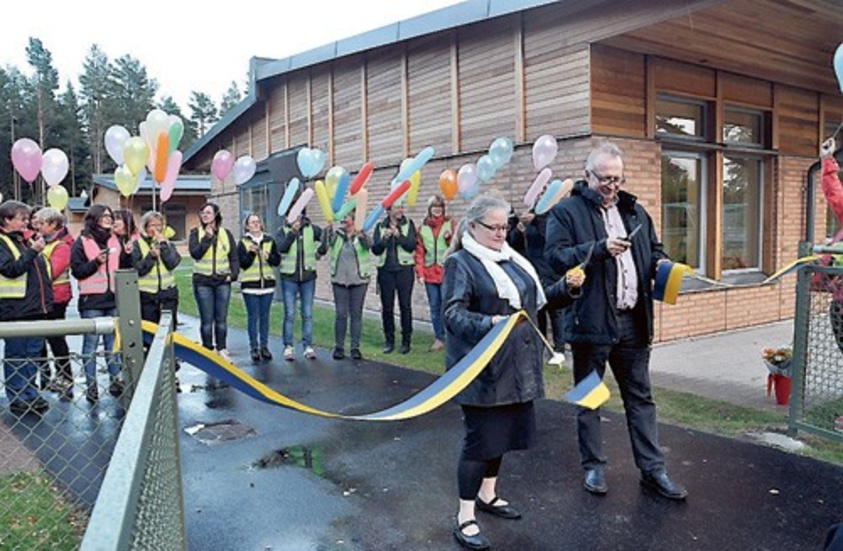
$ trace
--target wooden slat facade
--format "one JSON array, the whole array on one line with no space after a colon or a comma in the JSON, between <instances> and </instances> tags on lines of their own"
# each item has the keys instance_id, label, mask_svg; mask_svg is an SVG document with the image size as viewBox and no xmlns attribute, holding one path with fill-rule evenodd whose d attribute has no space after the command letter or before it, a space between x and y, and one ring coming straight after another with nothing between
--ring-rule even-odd
<instances>
[{"instance_id":1,"label":"wooden slat facade","mask_svg":"<svg viewBox=\"0 0 843 551\"><path fill-rule=\"evenodd\" d=\"M581 177L583 160L594 140L611 136L625 149L627 175L636 193L661 227L661 151L672 146L655 134L655 103L659 95L702 101L714 111L709 146L705 242L716 251L722 238L722 179L724 152L717 133L723 127L726 106L762 112L770 141L764 155L763 271L769 272L795 258L795 244L803 235L804 176L829 128L843 122L843 105L830 68L830 49L839 42L843 19L837 0L601 0L571 0L448 29L260 80L261 100L210 143L193 161L196 167L208 167L215 151L223 147L259 159L304 143L327 151L330 162L354 172L367 160L377 167L370 184L373 198L385 191L400 162L430 144L437 156L424 171L422 197L434 190L439 171L476 161L496 137L509 136L517 144L514 160L486 185L517 202L536 175L529 158L532 142L543 133L558 137L561 151L551 167L557 177ZM763 288L714 289L680 296L680 308L659 305L657 320L659 341L785 319L793 314L792 281ZM706 275L722 276L719 254L707 256ZM416 314L427 314L423 290L416 295ZM407 213L416 220L423 216L423 200ZM688 322L686 308L692 309L703 324ZM824 215L818 213L817 232L823 231ZM464 203L458 199L448 208L460 210ZM319 296L331 295L321 286Z\"/></svg>"}]
</instances>

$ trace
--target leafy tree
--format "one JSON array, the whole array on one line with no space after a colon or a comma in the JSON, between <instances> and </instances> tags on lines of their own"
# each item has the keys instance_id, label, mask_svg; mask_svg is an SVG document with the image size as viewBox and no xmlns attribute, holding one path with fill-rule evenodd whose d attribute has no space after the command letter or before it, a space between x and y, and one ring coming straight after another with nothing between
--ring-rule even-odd
<instances>
[{"instance_id":1,"label":"leafy tree","mask_svg":"<svg viewBox=\"0 0 843 551\"><path fill-rule=\"evenodd\" d=\"M95 173L102 173L104 168L104 144L101 138L112 121L117 121L117 106L113 96L116 86L113 80L112 70L107 56L95 43L90 49L83 64L83 71L79 78L84 129L89 137L92 160L91 170ZM121 122L113 122L117 124L124 124Z\"/></svg>"},{"instance_id":2,"label":"leafy tree","mask_svg":"<svg viewBox=\"0 0 843 551\"><path fill-rule=\"evenodd\" d=\"M79 190L85 187L89 187L91 180L91 172L89 138L85 132L82 117L82 109L73 86L68 81L65 92L59 97L58 105L59 105L57 125L57 144L67 154L70 164L68 177L65 181L65 185L72 197L77 195L77 183L85 182L84 186L80 185Z\"/></svg>"},{"instance_id":3,"label":"leafy tree","mask_svg":"<svg viewBox=\"0 0 843 551\"><path fill-rule=\"evenodd\" d=\"M219 117L222 118L232 109L238 105L242 100L242 96L236 82L232 81L227 91L223 96L219 110Z\"/></svg>"},{"instance_id":4,"label":"leafy tree","mask_svg":"<svg viewBox=\"0 0 843 551\"><path fill-rule=\"evenodd\" d=\"M205 133L208 127L218 120L217 109L209 95L201 92L192 91L189 99L188 106L191 111L191 115L190 119L196 124L198 137L202 137Z\"/></svg>"},{"instance_id":5,"label":"leafy tree","mask_svg":"<svg viewBox=\"0 0 843 551\"><path fill-rule=\"evenodd\" d=\"M148 112L154 108L158 85L157 81L148 77L145 67L136 59L127 54L115 60L112 71L115 86L114 97L120 106L117 115L130 132L136 132L131 129L137 129L139 123L145 120Z\"/></svg>"}]
</instances>

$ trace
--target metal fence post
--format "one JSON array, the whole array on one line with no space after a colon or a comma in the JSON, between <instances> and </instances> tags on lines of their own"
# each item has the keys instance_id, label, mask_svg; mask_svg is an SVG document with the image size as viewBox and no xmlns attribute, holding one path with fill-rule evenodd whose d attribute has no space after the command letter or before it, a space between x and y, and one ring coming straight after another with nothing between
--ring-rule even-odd
<instances>
[{"instance_id":1,"label":"metal fence post","mask_svg":"<svg viewBox=\"0 0 843 551\"><path fill-rule=\"evenodd\" d=\"M141 320L140 300L138 286L138 278L136 270L118 270L115 275L116 287L116 300L118 315L118 327L121 340L122 362L130 379L126 388L134 388L139 378L144 361L143 338Z\"/></svg>"}]
</instances>

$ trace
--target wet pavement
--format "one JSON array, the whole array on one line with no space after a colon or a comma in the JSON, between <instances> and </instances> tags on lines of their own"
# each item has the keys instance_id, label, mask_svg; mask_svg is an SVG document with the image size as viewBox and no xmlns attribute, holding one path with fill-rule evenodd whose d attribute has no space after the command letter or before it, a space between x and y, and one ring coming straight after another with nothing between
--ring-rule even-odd
<instances>
[{"instance_id":1,"label":"wet pavement","mask_svg":"<svg viewBox=\"0 0 843 551\"><path fill-rule=\"evenodd\" d=\"M422 417L400 422L370 422L331 420L260 403L231 389L207 390L204 374L186 364L179 373L184 393L178 397L186 527L190 550L460 550L451 533L456 509L456 464L462 433L459 407L450 403ZM539 446L505 456L498 491L520 509L524 518L515 522L477 513L482 529L496 550L819 550L827 527L843 518L843 468L764 446L666 425L659 426L671 476L688 487L690 495L685 503L671 502L640 488L623 416L605 412L604 435L610 466L607 472L609 495L596 498L582 489L572 406L552 400L538 401ZM254 366L249 359L244 332L231 329L229 346L235 365L290 398L321 409L354 415L384 409L414 394L433 380L433 375L372 362L335 361L322 349L317 360L288 363L277 357L272 363ZM194 321L187 317L179 332L195 338ZM680 357L685 350L678 346L672 351Z\"/></svg>"}]
</instances>

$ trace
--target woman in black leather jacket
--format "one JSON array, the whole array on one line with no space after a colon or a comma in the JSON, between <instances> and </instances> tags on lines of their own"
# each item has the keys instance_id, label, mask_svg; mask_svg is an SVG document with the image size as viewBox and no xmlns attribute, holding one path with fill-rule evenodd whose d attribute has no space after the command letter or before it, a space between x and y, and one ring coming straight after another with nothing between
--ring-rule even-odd
<instances>
[{"instance_id":1,"label":"woman in black leather jacket","mask_svg":"<svg viewBox=\"0 0 843 551\"><path fill-rule=\"evenodd\" d=\"M521 516L515 508L496 494L496 482L503 455L506 451L530 448L535 443L536 427L533 401L544 396L542 370L544 362L544 344L531 323L522 322L516 325L500 349L481 372L455 399L462 407L466 433L458 466L459 508L454 535L460 544L470 549L486 549L490 543L481 533L475 518L475 508L498 517L515 519ZM538 309L549 301L555 308L571 303L583 279L582 272L575 270L545 291L532 264L506 244L508 204L498 197L480 196L469 206L445 263L443 284L444 320L446 331L446 367L450 369L471 350L496 323L521 310L535 323Z\"/></svg>"}]
</instances>

